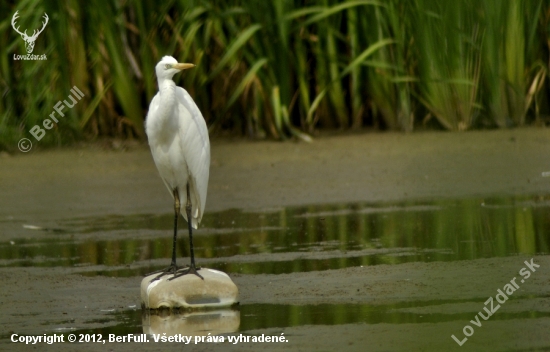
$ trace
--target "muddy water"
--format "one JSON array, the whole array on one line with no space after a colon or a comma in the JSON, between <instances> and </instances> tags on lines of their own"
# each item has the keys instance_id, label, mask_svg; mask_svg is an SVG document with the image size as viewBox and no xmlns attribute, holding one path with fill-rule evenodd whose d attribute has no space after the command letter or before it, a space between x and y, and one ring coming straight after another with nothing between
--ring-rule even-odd
<instances>
[{"instance_id":1,"label":"muddy water","mask_svg":"<svg viewBox=\"0 0 550 352\"><path fill-rule=\"evenodd\" d=\"M232 210L206 214L201 229L196 232L195 249L198 263L224 271L230 274L281 274L314 272L385 264L398 266L405 263L436 263L522 255L547 255L550 251L550 196L541 195L512 196L437 200L319 205L271 209L260 212ZM172 215L140 215L93 217L61 220L55 228L45 228L30 224L16 224L27 231L37 231L41 236L32 240L14 239L0 244L0 267L68 267L72 273L92 277L136 277L165 266L171 254L171 233ZM234 309L239 315L238 328L231 332L245 332L253 330L315 325L440 323L472 319L471 311L447 313L419 313L414 310L449 304L460 304L471 300L419 300L412 299L390 304L289 304L245 303ZM93 329L77 330L83 333L123 334L144 332L144 316L138 306L112 312ZM493 320L550 318L550 311L533 311L527 309L496 315ZM188 253L188 243L185 229L179 229L178 250L180 255ZM474 299L482 308L482 297ZM56 330L51 327L44 326L44 332ZM188 259L179 257L181 264Z\"/></svg>"},{"instance_id":2,"label":"muddy water","mask_svg":"<svg viewBox=\"0 0 550 352\"><path fill-rule=\"evenodd\" d=\"M548 197L550 185L550 132L544 128L455 133L375 133L317 138L314 143L241 142L213 140L207 212L195 239L200 265L227 270L239 288L241 305L236 310L173 317L142 315L139 295L140 275L167 265L171 248L171 199L158 175L146 145L130 146L123 151L106 150L93 145L12 156L0 154L0 307L0 350L27 350L29 346L9 342L10 334L78 333L138 333L152 330L155 322L178 326L189 335L222 330L210 323L221 317L230 322L232 334L287 336L289 343L269 345L247 344L196 345L195 350L254 351L261 349L293 351L315 350L436 351L505 351L548 350L550 346L550 259L548 247ZM520 288L480 327L472 323L486 301L514 277ZM165 344L111 344L111 350L166 350ZM179 264L186 264L187 240L183 223L178 244ZM531 260L541 266L523 283L519 271ZM73 351L74 344L52 344L52 350ZM473 333L461 348L451 337L464 338L471 328ZM83 349L105 351L105 346L85 343ZM188 321L203 326L199 332L185 325Z\"/></svg>"}]
</instances>

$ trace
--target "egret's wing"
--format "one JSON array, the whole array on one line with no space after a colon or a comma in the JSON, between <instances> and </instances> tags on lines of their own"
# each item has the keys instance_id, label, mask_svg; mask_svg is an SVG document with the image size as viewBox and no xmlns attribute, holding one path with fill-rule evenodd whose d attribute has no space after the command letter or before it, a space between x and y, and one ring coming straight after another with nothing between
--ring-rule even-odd
<instances>
[{"instance_id":1,"label":"egret's wing","mask_svg":"<svg viewBox=\"0 0 550 352\"><path fill-rule=\"evenodd\" d=\"M148 129L149 125L152 121L151 117L155 115L157 110L158 110L160 101L160 95L158 92L153 98L149 106L149 109L146 116L145 124L146 134Z\"/></svg>"},{"instance_id":2,"label":"egret's wing","mask_svg":"<svg viewBox=\"0 0 550 352\"><path fill-rule=\"evenodd\" d=\"M159 147L156 142L157 142L156 138L158 135L159 130L158 121L155 117L159 109L160 101L160 95L158 92L153 98L150 104L148 112L146 116L145 125L145 131L148 137L153 158L155 164L160 173L160 169L161 165L159 159L159 151L155 147ZM167 182L161 175L161 179L162 179L167 188L169 193L172 195L172 188Z\"/></svg>"},{"instance_id":3,"label":"egret's wing","mask_svg":"<svg viewBox=\"0 0 550 352\"><path fill-rule=\"evenodd\" d=\"M176 97L178 104L179 115L180 147L184 155L189 174L191 199L192 205L192 224L195 229L202 218L205 208L209 175L210 159L210 148L208 130L204 119L199 109L189 94L182 87L176 87ZM180 198L182 205L182 209L186 201L186 189L180 189Z\"/></svg>"}]
</instances>

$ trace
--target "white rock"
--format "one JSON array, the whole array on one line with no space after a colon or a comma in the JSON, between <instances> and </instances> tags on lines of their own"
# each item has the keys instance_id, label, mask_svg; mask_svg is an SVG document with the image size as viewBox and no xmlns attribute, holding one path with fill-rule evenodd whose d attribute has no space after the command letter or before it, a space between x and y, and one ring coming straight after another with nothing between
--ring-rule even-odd
<instances>
[{"instance_id":1,"label":"white rock","mask_svg":"<svg viewBox=\"0 0 550 352\"><path fill-rule=\"evenodd\" d=\"M142 303L146 309L173 308L203 308L228 307L238 302L238 289L231 279L226 273L216 270L202 267L198 272L204 279L204 280L193 274L186 275L170 280L173 276L172 274L165 275L158 280L150 281L159 274L154 274L146 277L142 280L141 287L141 297Z\"/></svg>"},{"instance_id":2,"label":"white rock","mask_svg":"<svg viewBox=\"0 0 550 352\"><path fill-rule=\"evenodd\" d=\"M179 334L186 336L205 336L208 334L214 335L237 332L240 325L240 312L229 308L223 308L204 311L194 311L175 314L158 315L142 314L142 322L143 332L147 334L166 334L166 336L172 336Z\"/></svg>"}]
</instances>

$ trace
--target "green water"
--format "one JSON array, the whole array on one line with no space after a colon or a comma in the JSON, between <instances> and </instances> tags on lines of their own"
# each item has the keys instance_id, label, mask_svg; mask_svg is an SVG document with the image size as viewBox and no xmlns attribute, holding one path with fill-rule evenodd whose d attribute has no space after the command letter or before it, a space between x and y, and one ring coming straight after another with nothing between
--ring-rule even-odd
<instances>
[{"instance_id":1,"label":"green water","mask_svg":"<svg viewBox=\"0 0 550 352\"><path fill-rule=\"evenodd\" d=\"M550 196L524 196L520 197L443 200L428 202L415 202L338 205L321 205L281 209L260 213L233 210L205 215L202 226L195 234L195 251L198 262L205 261L212 267L231 273L283 273L325 270L364 265L395 264L418 261L448 261L506 256L517 254L548 254L550 246ZM78 219L62 222L54 229L42 229L44 236L39 240L15 239L7 243L0 243L0 266L52 266L81 267L86 275L130 276L139 275L163 266L150 260L171 257L172 214L162 216L142 215ZM187 231L180 227L178 241L178 253L182 257L188 253ZM294 253L286 259L268 255L257 259L252 255ZM95 271L89 269L98 265L107 266L109 270ZM238 260L231 259L237 255L245 256Z\"/></svg>"},{"instance_id":2,"label":"green water","mask_svg":"<svg viewBox=\"0 0 550 352\"><path fill-rule=\"evenodd\" d=\"M197 262L231 273L256 274L275 274L327 270L358 266L415 262L451 261L529 254L543 255L550 253L550 196L518 196L390 203L360 203L344 205L316 205L257 212L246 212L235 210L206 214L194 239ZM161 216L141 214L129 216L113 216L60 221L55 228L26 230L43 232L39 240L16 239L0 244L0 266L71 267L73 273L84 275L138 276L167 265L171 254L172 214ZM475 312L451 314L413 314L402 309L457 302L407 302L391 306L359 304L286 305L256 304L239 306L240 318L239 331L267 328L319 324L328 325L358 323L433 323L472 318ZM142 333L142 310L129 309L114 313L102 322L103 326L88 333ZM550 317L547 313L521 312L500 314L492 319L508 319ZM180 222L178 252L180 256L188 253L188 241L184 223ZM480 307L487 297L479 297Z\"/></svg>"},{"instance_id":3,"label":"green water","mask_svg":"<svg viewBox=\"0 0 550 352\"><path fill-rule=\"evenodd\" d=\"M242 305L234 309L240 311L240 326L237 332L246 332L251 330L311 325L368 324L378 324L382 323L393 324L438 323L462 320L469 321L476 312L446 313L418 313L407 311L407 308L417 308L476 301L482 306L486 298L481 298L477 300L453 300L416 301L384 305L354 304L285 305L279 304L254 304ZM71 332L75 333L102 334L106 336L111 333L120 336L127 334L139 334L143 332L142 321L144 313L140 310L130 309L110 314L102 321L107 326L99 328ZM522 312L501 312L491 317L491 321L500 321L524 319L550 318L550 312L538 312L524 311ZM182 313L179 319L187 319ZM54 328L49 332L57 332Z\"/></svg>"}]
</instances>

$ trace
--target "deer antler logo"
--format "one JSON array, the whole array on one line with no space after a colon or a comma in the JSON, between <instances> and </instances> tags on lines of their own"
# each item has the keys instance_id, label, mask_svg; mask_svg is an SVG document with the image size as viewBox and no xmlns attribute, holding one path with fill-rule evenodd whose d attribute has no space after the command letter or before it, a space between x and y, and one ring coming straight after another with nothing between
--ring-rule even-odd
<instances>
[{"instance_id":1,"label":"deer antler logo","mask_svg":"<svg viewBox=\"0 0 550 352\"><path fill-rule=\"evenodd\" d=\"M43 31L47 24L49 20L49 19L46 13L44 15L45 22L43 22L43 27L39 30L34 30L33 35L29 37L26 33L26 29L24 33L23 33L19 31L19 27L16 28L16 21L19 16L18 15L18 11L16 11L12 18L11 24L15 31L20 34L25 42L25 45L27 53L30 54L32 53L34 48L35 42L39 34Z\"/></svg>"}]
</instances>

